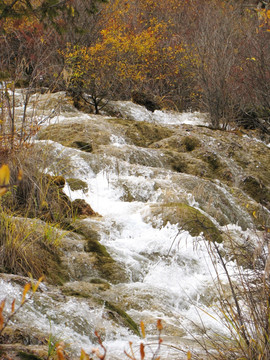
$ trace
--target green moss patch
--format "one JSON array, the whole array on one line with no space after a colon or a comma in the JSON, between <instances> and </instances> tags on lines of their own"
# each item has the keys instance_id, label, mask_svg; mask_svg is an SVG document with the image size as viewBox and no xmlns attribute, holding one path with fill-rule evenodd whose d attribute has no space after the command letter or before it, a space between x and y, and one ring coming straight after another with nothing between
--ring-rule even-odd
<instances>
[{"instance_id":1,"label":"green moss patch","mask_svg":"<svg viewBox=\"0 0 270 360\"><path fill-rule=\"evenodd\" d=\"M93 261L93 265L98 274L99 277L107 280L113 283L117 283L122 282L127 280L127 276L123 268L112 257L107 250L105 246L100 243L100 236L98 232L90 228L89 224L82 221L77 221L72 224L72 230L77 233L83 235L85 239L84 252L90 253L94 255Z\"/></svg>"},{"instance_id":2,"label":"green moss patch","mask_svg":"<svg viewBox=\"0 0 270 360\"><path fill-rule=\"evenodd\" d=\"M131 120L121 119L111 119L110 122L116 123L123 126L122 132L125 136L131 140L134 145L142 147L147 147L154 143L171 136L173 133L172 131L165 127L149 123L143 121L135 122Z\"/></svg>"},{"instance_id":3,"label":"green moss patch","mask_svg":"<svg viewBox=\"0 0 270 360\"><path fill-rule=\"evenodd\" d=\"M193 236L197 236L202 233L203 233L206 239L210 241L221 243L223 240L219 230L209 218L204 215L198 210L186 204L182 203L169 203L163 205L159 207L152 208L152 214L155 216L160 216L164 227L168 222L172 224L178 224L180 228L189 232Z\"/></svg>"},{"instance_id":4,"label":"green moss patch","mask_svg":"<svg viewBox=\"0 0 270 360\"><path fill-rule=\"evenodd\" d=\"M97 254L98 256L102 257L111 258L109 253L107 252L106 247L98 242L97 240L93 239L87 239L85 244L84 249L86 252L93 252Z\"/></svg>"},{"instance_id":5,"label":"green moss patch","mask_svg":"<svg viewBox=\"0 0 270 360\"><path fill-rule=\"evenodd\" d=\"M124 311L115 305L107 301L105 301L105 308L110 311L108 313L111 318L112 319L119 323L120 322L132 331L137 335L140 336L139 326L138 328L138 326L130 316Z\"/></svg>"},{"instance_id":6,"label":"green moss patch","mask_svg":"<svg viewBox=\"0 0 270 360\"><path fill-rule=\"evenodd\" d=\"M84 192L87 192L88 188L88 187L87 183L82 180L73 178L69 178L68 177L67 182L69 186L72 191L81 190Z\"/></svg>"},{"instance_id":7,"label":"green moss patch","mask_svg":"<svg viewBox=\"0 0 270 360\"><path fill-rule=\"evenodd\" d=\"M85 125L80 123L75 123L71 122L73 123L57 124L53 124L43 129L39 132L39 139L43 140L47 140L49 139L60 143L65 146L71 146L72 142L74 144L73 147L79 147L75 144L76 138L77 137L84 133L85 127ZM78 139L78 141L82 141L84 140Z\"/></svg>"}]
</instances>

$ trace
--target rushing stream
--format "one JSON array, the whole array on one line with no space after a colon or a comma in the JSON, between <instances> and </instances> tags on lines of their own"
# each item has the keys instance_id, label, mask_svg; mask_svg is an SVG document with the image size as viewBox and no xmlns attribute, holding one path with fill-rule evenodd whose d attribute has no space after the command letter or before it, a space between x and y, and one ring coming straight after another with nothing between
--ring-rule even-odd
<instances>
[{"instance_id":1,"label":"rushing stream","mask_svg":"<svg viewBox=\"0 0 270 360\"><path fill-rule=\"evenodd\" d=\"M252 238L252 218L237 203L226 186L218 181L210 182L194 175L173 171L166 163L166 154L153 146L148 148L137 146L127 139L118 128L112 133L112 122L105 123L110 117L106 115L88 115L80 112L64 102L56 108L59 95L51 95L51 99L43 96L36 107L37 116L50 116L50 121L43 125L43 130L49 124L69 124L71 133L76 124L85 125L85 132L91 124L99 129L94 132L101 139L95 150L89 153L49 140L36 140L35 145L39 150L43 148L50 154L50 165L46 171L69 178L81 179L88 186L82 190L74 190L66 183L64 191L73 200L78 198L86 200L99 216L86 218L79 221L85 226L97 230L100 236L100 240L114 260L125 270L125 280L118 279L104 291L102 297L119 306L138 324L145 323L148 342L155 343L157 338L156 320L161 318L164 328L162 335L165 343L161 350L165 358L172 359L186 358L183 352L169 347L170 343L180 349L191 349L195 346L194 337L210 332L227 333L213 307L216 275L218 270L221 281L228 281L219 262L213 263L208 244L203 235L194 236L174 223L163 224L160 212L152 212L163 203L184 202L205 214L222 232L226 232L242 241ZM77 355L82 347L89 352L97 343L94 333L95 329L101 334L110 359L124 359L124 349L128 349L128 342L133 341L136 352L141 339L124 326L104 315L104 306L95 307L85 298L64 295L60 288L42 284L34 299L23 308L16 320L16 325L28 327L31 334L50 333L64 340ZM195 113L180 114L158 111L150 113L144 108L129 102L123 103L118 102L113 104L123 116L136 122L145 121L153 124L167 126L174 130L186 124L185 130L188 134L198 125L207 126L207 116ZM22 286L2 278L0 282L1 298L8 297L9 301L21 297ZM74 286L89 280L86 271L79 280L74 278ZM211 193L213 200L204 202L201 194L205 191ZM231 261L227 263L228 270L233 274L235 263ZM109 134L104 144L100 135L104 130ZM78 239L78 249L73 251L80 251L80 244ZM70 254L71 265L73 260Z\"/></svg>"}]
</instances>

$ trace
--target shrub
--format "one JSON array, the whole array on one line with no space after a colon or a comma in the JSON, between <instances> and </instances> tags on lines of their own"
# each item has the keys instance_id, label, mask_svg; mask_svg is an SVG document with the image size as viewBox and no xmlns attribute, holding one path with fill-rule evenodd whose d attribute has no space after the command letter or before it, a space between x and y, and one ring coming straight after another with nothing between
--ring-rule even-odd
<instances>
[{"instance_id":1,"label":"shrub","mask_svg":"<svg viewBox=\"0 0 270 360\"><path fill-rule=\"evenodd\" d=\"M187 151L192 151L197 147L201 144L200 143L199 140L195 137L191 136L187 136L183 138L183 143L185 146Z\"/></svg>"},{"instance_id":2,"label":"shrub","mask_svg":"<svg viewBox=\"0 0 270 360\"><path fill-rule=\"evenodd\" d=\"M3 199L11 195L10 185L11 179L9 166L5 164L0 169L0 195L2 195L0 206L0 271L27 276L30 272L34 278L38 278L43 275L47 275L49 280L56 282L61 282L65 275L59 264L60 260L58 246L62 235L50 225L44 224L38 220L32 220L25 218L19 218L7 208L3 209ZM27 210L23 216L28 215Z\"/></svg>"},{"instance_id":3,"label":"shrub","mask_svg":"<svg viewBox=\"0 0 270 360\"><path fill-rule=\"evenodd\" d=\"M216 320L222 324L227 329L228 337L217 334L206 336L206 340L199 343L203 346L208 359L216 359L220 360L235 359L243 359L248 360L259 359L266 360L270 358L269 323L270 314L269 297L270 284L269 279L270 267L268 246L269 240L269 233L265 232L262 236L253 237L253 243L246 244L241 248L232 238L228 237L230 252L230 257L226 256L217 243L209 243L209 252L212 259L212 263L216 266L216 260L218 258L226 276L228 283L222 280L216 267L216 287L217 291ZM236 266L232 275L226 262L231 260L231 257L235 258ZM247 253L249 254L249 261L247 261ZM245 261L245 266L243 266L243 258ZM251 249L247 251L249 245Z\"/></svg>"},{"instance_id":4,"label":"shrub","mask_svg":"<svg viewBox=\"0 0 270 360\"><path fill-rule=\"evenodd\" d=\"M66 276L60 265L60 255L59 246L62 236L56 229L39 221L32 221L28 219L19 218L15 218L1 210L0 215L0 268L2 272L16 274L24 276L31 274L36 279L45 275L49 282L62 283Z\"/></svg>"}]
</instances>

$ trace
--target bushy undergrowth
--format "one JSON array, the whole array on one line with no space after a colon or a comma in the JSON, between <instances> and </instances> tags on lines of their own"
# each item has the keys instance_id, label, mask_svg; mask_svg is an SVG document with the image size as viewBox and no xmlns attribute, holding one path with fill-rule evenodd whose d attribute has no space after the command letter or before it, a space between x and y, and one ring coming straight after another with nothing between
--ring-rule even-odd
<instances>
[{"instance_id":1,"label":"bushy undergrowth","mask_svg":"<svg viewBox=\"0 0 270 360\"><path fill-rule=\"evenodd\" d=\"M262 234L253 234L253 242L242 245L236 244L234 240L228 237L230 250L226 256L216 243L209 243L209 253L211 254L212 262L215 266L217 258L224 271L221 275L216 266L216 278L213 280L216 285L217 295L216 305L212 305L212 309L216 309L216 314L215 318L226 330L227 335L221 335L218 333L205 336L205 341L200 343L209 359L223 360L224 359L252 360L257 359L266 360L270 358L270 296L270 269L269 246L270 235L267 231ZM233 274L230 268L229 261L234 260L235 264ZM228 281L224 281L224 274Z\"/></svg>"},{"instance_id":2,"label":"bushy undergrowth","mask_svg":"<svg viewBox=\"0 0 270 360\"><path fill-rule=\"evenodd\" d=\"M1 199L1 205L4 210L12 212L14 215L32 218L38 218L51 223L60 225L65 223L65 218L71 218L75 215L70 199L63 193L63 188L65 184L65 179L61 176L53 176L46 173L46 165L49 161L45 155L43 159L39 158L41 154L30 148L23 148L18 152L10 154L7 162L10 169L10 185L8 190ZM17 179L19 169L23 169L23 175L19 183Z\"/></svg>"},{"instance_id":3,"label":"bushy undergrowth","mask_svg":"<svg viewBox=\"0 0 270 360\"><path fill-rule=\"evenodd\" d=\"M61 236L57 231L49 225L41 223L38 220L30 221L26 218L17 218L0 209L0 268L1 272L22 275L27 277L30 273L36 279L44 275L46 276L49 282L60 282L61 275L64 276L63 271L60 266L59 247Z\"/></svg>"},{"instance_id":4,"label":"bushy undergrowth","mask_svg":"<svg viewBox=\"0 0 270 360\"><path fill-rule=\"evenodd\" d=\"M63 193L60 186L56 181L54 177L47 176L38 170L37 163L38 159L34 155L31 149L21 148L19 152L9 152L8 163L10 165L4 164L0 169L0 189L1 193L0 202L0 270L3 272L28 276L29 272L36 279L45 274L47 281L55 283L62 283L66 276L64 269L61 268L60 253L59 245L63 236L64 232L58 230L62 223L63 219L72 216L70 203ZM24 173L21 172L23 167Z\"/></svg>"}]
</instances>

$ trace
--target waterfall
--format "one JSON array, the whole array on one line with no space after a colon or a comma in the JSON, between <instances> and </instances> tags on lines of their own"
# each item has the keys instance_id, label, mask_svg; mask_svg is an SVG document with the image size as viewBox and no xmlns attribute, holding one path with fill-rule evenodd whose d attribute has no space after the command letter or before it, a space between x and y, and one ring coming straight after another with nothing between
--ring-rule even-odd
<instances>
[{"instance_id":1,"label":"waterfall","mask_svg":"<svg viewBox=\"0 0 270 360\"><path fill-rule=\"evenodd\" d=\"M126 136L126 124L118 123L106 114L94 115L81 113L62 100L56 113L51 112L56 105L57 94L40 96L38 116L50 113L50 120L42 126L34 145L39 152L48 154L50 160L46 169L48 173L81 180L86 184L85 189L73 190L67 181L64 190L71 200L81 198L91 205L97 216L76 220L78 225L97 231L100 237L100 242L125 274L123 280L121 273L114 283L109 281L109 286L95 295L95 300L100 299L99 307L90 297L78 297L64 292L63 288L43 284L33 300L26 305L15 318L13 326L28 327L30 332L52 334L66 342L75 354L79 354L81 348L89 352L97 341L94 334L95 329L100 333L111 359L120 359L131 340L136 350L141 340L124 325L109 317L104 305L107 301L123 309L138 325L142 321L146 324L147 341L155 342L157 338L156 320L161 318L164 328L162 336L165 344L188 350L197 346L193 339L211 333L228 334L218 314L215 300L217 272L220 280L226 284L227 280L221 263L212 257L208 241L202 233L194 235L189 230L166 217L164 205L180 203L193 208L211 220L221 233L227 232L242 242L252 238L252 219L249 213L239 205L226 184L191 173L175 172L170 165L171 154L163 146L161 150L162 136L149 147L138 146ZM176 137L180 133L188 136L194 133L198 125L203 125L201 143L206 135L207 115L196 113L177 114L172 112L156 111L150 114L146 109L129 102L115 102L110 104L120 113L135 123L144 121L157 126L167 126ZM62 144L67 140L58 141L56 132L61 133L62 126L69 126L70 138L87 135L93 144L93 151L88 153L77 148ZM3 276L0 280L0 300L6 297L10 303L13 298L19 299L22 291L21 283ZM71 263L82 254L83 240L79 237L67 261ZM86 273L68 284L69 288L83 286L89 281ZM166 346L161 351L172 359L180 359L181 352ZM233 259L227 263L228 272L234 274L236 265ZM223 243L218 245L221 251L226 251ZM75 125L81 126L75 135ZM217 146L215 140L211 146Z\"/></svg>"}]
</instances>

